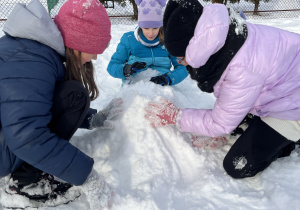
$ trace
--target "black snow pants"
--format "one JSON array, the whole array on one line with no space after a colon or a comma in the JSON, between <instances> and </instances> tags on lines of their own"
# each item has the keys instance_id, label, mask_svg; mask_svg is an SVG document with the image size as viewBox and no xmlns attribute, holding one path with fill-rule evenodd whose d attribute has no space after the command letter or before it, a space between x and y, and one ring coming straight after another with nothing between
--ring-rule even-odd
<instances>
[{"instance_id":1,"label":"black snow pants","mask_svg":"<svg viewBox=\"0 0 300 210\"><path fill-rule=\"evenodd\" d=\"M248 127L245 131L236 141L231 148L227 154L224 159L223 164L225 170L231 177L236 178L240 178L251 177L262 171L266 168L275 160L282 157L289 156L291 152L295 149L295 142L291 141L284 137L276 131L261 120L260 117L255 116L250 122Z\"/></svg>"}]
</instances>

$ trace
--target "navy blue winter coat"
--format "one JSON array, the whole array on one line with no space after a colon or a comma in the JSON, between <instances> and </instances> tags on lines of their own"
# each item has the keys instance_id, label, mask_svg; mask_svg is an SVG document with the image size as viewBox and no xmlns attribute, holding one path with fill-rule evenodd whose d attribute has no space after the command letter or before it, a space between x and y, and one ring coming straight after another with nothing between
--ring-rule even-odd
<instances>
[{"instance_id":1,"label":"navy blue winter coat","mask_svg":"<svg viewBox=\"0 0 300 210\"><path fill-rule=\"evenodd\" d=\"M55 134L50 132L48 125L52 117L50 110L52 106L55 84L59 81L64 80L64 75L65 69L62 60L62 56L64 47L60 33L42 5L37 0L25 7L22 5L17 5L18 9L13 11L12 19L9 19L3 29L8 35L3 36L0 40L0 121L1 130L0 135L0 177L6 176L20 166L24 160L35 167L75 185L80 185L85 181L91 170L93 165L93 159L89 157L66 140L60 138ZM19 11L30 9L29 17L24 17L24 11ZM20 21L26 21L26 30L23 30ZM27 32L32 26L32 33ZM29 38L18 38L19 36ZM19 18L19 14L23 15Z\"/></svg>"}]
</instances>

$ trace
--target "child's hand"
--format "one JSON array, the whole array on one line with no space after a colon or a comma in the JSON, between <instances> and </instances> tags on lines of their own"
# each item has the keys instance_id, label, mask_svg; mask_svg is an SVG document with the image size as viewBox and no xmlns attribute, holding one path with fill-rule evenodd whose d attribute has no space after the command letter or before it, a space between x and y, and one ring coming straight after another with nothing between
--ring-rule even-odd
<instances>
[{"instance_id":1,"label":"child's hand","mask_svg":"<svg viewBox=\"0 0 300 210\"><path fill-rule=\"evenodd\" d=\"M145 109L146 113L145 118L149 120L151 125L151 126L155 127L167 125L175 125L177 121L177 117L180 110L179 108L175 106L172 102L164 98L161 98L159 102L149 102L147 107Z\"/></svg>"},{"instance_id":2,"label":"child's hand","mask_svg":"<svg viewBox=\"0 0 300 210\"><path fill-rule=\"evenodd\" d=\"M146 68L146 63L144 62L136 62L132 64L129 64L125 65L123 69L123 73L125 77L128 77L135 73L136 73L142 69Z\"/></svg>"},{"instance_id":3,"label":"child's hand","mask_svg":"<svg viewBox=\"0 0 300 210\"><path fill-rule=\"evenodd\" d=\"M163 86L168 85L172 84L171 83L171 81L169 77L165 74L163 75L162 75L154 77L151 78L150 81Z\"/></svg>"},{"instance_id":4,"label":"child's hand","mask_svg":"<svg viewBox=\"0 0 300 210\"><path fill-rule=\"evenodd\" d=\"M111 119L117 115L121 114L123 111L123 102L122 98L115 98L108 104L106 108L93 115L90 121L90 128L95 128L112 129L113 127L113 122Z\"/></svg>"},{"instance_id":5,"label":"child's hand","mask_svg":"<svg viewBox=\"0 0 300 210\"><path fill-rule=\"evenodd\" d=\"M226 136L216 137L198 136L192 136L191 138L192 144L193 146L198 148L201 149L205 148L208 149L215 149L219 148L223 146L227 143L228 139L228 137Z\"/></svg>"}]
</instances>

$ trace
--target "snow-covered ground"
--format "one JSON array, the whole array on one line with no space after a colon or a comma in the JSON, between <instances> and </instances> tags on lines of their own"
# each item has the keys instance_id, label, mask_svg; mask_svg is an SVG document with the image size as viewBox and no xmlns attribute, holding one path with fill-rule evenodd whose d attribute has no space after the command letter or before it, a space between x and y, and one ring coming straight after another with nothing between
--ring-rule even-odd
<instances>
[{"instance_id":1,"label":"snow-covered ground","mask_svg":"<svg viewBox=\"0 0 300 210\"><path fill-rule=\"evenodd\" d=\"M195 82L188 78L181 83L173 87L162 87L148 81L153 72L148 71L140 77L141 80L129 86L121 84L121 80L111 77L106 70L109 61L116 48L123 33L134 29L136 25L112 25L112 39L109 47L95 62L97 82L101 96L90 105L99 110L108 104L111 99L118 97L123 97L125 110L123 114L116 119L114 130L78 130L70 142L94 158L95 162L94 168L105 180L113 190L114 196L111 206L112 210L160 210L233 209L237 210L254 209L272 210L277 209L300 209L299 191L300 187L300 149L298 148L288 157L279 159L270 165L266 170L254 177L239 180L233 179L226 174L222 165L223 159L235 139L231 139L224 147L216 150L201 150L191 147L188 133L181 133L176 127L152 128L144 118L144 108L149 100L155 100L159 97L165 97L172 101L181 108L209 108L213 106L215 100L212 94L202 93L197 87ZM101 196L90 195L93 190L92 185L85 185L80 188L83 194L80 198L69 204L53 208L45 207L39 209L56 209L60 210L79 209L89 209L89 205L94 210ZM251 22L282 28L293 32L300 33L300 18L289 19L247 20ZM0 180L0 190L4 190L5 177ZM0 36L4 35L1 30Z\"/></svg>"}]
</instances>

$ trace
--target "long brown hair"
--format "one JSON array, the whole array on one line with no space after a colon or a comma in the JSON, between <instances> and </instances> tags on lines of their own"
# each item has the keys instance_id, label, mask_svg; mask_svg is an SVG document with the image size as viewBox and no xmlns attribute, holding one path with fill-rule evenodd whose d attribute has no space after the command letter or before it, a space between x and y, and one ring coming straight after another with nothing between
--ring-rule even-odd
<instances>
[{"instance_id":1,"label":"long brown hair","mask_svg":"<svg viewBox=\"0 0 300 210\"><path fill-rule=\"evenodd\" d=\"M94 77L94 69L93 65L91 61L84 64L81 63L81 52L78 53L78 56L76 56L74 50L67 47L66 48L66 70L65 79L68 80L75 80L80 82L87 90L89 94L91 101L95 100L99 95L99 91L96 84ZM78 66L78 63L80 63L80 66Z\"/></svg>"},{"instance_id":2,"label":"long brown hair","mask_svg":"<svg viewBox=\"0 0 300 210\"><path fill-rule=\"evenodd\" d=\"M162 45L164 45L164 32L163 27L160 27L158 35L159 37L159 43Z\"/></svg>"}]
</instances>

